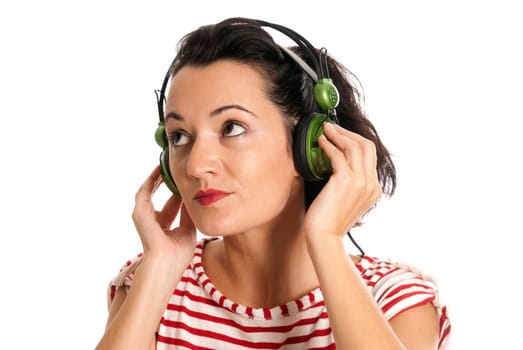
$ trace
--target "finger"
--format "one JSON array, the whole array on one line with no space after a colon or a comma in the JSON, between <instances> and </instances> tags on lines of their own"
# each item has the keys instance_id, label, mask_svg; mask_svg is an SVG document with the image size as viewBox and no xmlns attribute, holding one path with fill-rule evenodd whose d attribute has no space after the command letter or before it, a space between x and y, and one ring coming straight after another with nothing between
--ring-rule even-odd
<instances>
[{"instance_id":1,"label":"finger","mask_svg":"<svg viewBox=\"0 0 523 350\"><path fill-rule=\"evenodd\" d=\"M358 144L352 137L351 135L341 134L337 127L327 122L324 126L324 134L327 138L327 142L323 141L320 145L331 161L332 166L334 171L341 171L345 169L352 171L360 172L362 167L362 159Z\"/></svg>"},{"instance_id":2,"label":"finger","mask_svg":"<svg viewBox=\"0 0 523 350\"><path fill-rule=\"evenodd\" d=\"M153 170L140 187L135 196L135 205L133 210L132 217L138 232L146 232L150 229L158 226L158 213L155 211L152 199L152 195L159 185L160 171L159 165Z\"/></svg>"},{"instance_id":3,"label":"finger","mask_svg":"<svg viewBox=\"0 0 523 350\"><path fill-rule=\"evenodd\" d=\"M339 125L334 125L335 129L341 134L349 137L358 143L363 155L363 159L365 162L365 166L368 171L375 171L377 164L377 154L376 145L370 140L357 133L351 131L346 129Z\"/></svg>"},{"instance_id":4,"label":"finger","mask_svg":"<svg viewBox=\"0 0 523 350\"><path fill-rule=\"evenodd\" d=\"M154 169L140 187L136 194L135 199L137 201L145 200L149 201L152 195L158 188L162 181L160 173L160 166L154 167Z\"/></svg>"},{"instance_id":5,"label":"finger","mask_svg":"<svg viewBox=\"0 0 523 350\"><path fill-rule=\"evenodd\" d=\"M333 144L325 135L321 135L318 139L318 143L321 148L325 153L329 159L331 164L333 173L337 173L343 169L343 167L350 167L351 165L349 160L345 158L344 153Z\"/></svg>"},{"instance_id":6,"label":"finger","mask_svg":"<svg viewBox=\"0 0 523 350\"><path fill-rule=\"evenodd\" d=\"M160 166L157 166L153 171L151 174L151 175L153 178L154 183L153 185L152 194L154 194L163 182L163 178L161 175L161 171Z\"/></svg>"},{"instance_id":7,"label":"finger","mask_svg":"<svg viewBox=\"0 0 523 350\"><path fill-rule=\"evenodd\" d=\"M178 214L182 201L181 199L173 195L166 201L161 211L158 214L158 219L163 227L170 227L174 220Z\"/></svg>"},{"instance_id":8,"label":"finger","mask_svg":"<svg viewBox=\"0 0 523 350\"><path fill-rule=\"evenodd\" d=\"M342 153L346 157L340 157L336 158L337 164L335 166L332 160L333 168L336 166L349 168L352 172L353 180L359 178L358 182L364 192L369 194L373 198L379 198L381 195L381 187L379 183L377 171L377 154L375 144L371 141L358 134L345 129L338 125L333 125L333 128L327 127L325 133L331 136L332 140L328 139L326 143L330 142L338 151L338 154ZM331 151L333 156L336 157L336 151ZM325 145L327 150L329 145Z\"/></svg>"},{"instance_id":9,"label":"finger","mask_svg":"<svg viewBox=\"0 0 523 350\"><path fill-rule=\"evenodd\" d=\"M331 143L333 144L349 158L356 150L357 144L356 138L356 134L344 129L337 125L330 123L324 123L323 128L324 134Z\"/></svg>"},{"instance_id":10,"label":"finger","mask_svg":"<svg viewBox=\"0 0 523 350\"><path fill-rule=\"evenodd\" d=\"M332 124L324 125L324 132L330 142L338 149L342 152L346 160L341 160L349 163L349 165L353 171L360 173L368 173L369 169L369 164L372 165L371 170L375 171L375 160L376 156L374 146L372 142L364 138L358 134L345 129L338 125Z\"/></svg>"}]
</instances>

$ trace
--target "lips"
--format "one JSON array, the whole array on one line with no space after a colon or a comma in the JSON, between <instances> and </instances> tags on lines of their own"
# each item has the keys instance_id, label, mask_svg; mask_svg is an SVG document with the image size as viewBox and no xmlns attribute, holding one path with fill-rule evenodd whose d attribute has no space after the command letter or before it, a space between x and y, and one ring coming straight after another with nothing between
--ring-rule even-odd
<instances>
[{"instance_id":1,"label":"lips","mask_svg":"<svg viewBox=\"0 0 523 350\"><path fill-rule=\"evenodd\" d=\"M215 189L208 189L206 190L201 190L196 193L194 197L194 200L198 201L200 204L206 206L214 203L222 199L230 194L230 193Z\"/></svg>"}]
</instances>

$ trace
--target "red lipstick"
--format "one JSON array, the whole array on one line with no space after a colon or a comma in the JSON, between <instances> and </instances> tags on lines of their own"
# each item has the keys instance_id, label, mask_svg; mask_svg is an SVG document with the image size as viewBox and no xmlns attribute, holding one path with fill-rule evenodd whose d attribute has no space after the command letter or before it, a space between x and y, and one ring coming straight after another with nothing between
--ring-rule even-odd
<instances>
[{"instance_id":1,"label":"red lipstick","mask_svg":"<svg viewBox=\"0 0 523 350\"><path fill-rule=\"evenodd\" d=\"M200 203L201 205L206 206L216 202L220 200L230 194L230 193L215 189L208 189L206 190L201 190L196 193L194 197L194 199Z\"/></svg>"}]
</instances>

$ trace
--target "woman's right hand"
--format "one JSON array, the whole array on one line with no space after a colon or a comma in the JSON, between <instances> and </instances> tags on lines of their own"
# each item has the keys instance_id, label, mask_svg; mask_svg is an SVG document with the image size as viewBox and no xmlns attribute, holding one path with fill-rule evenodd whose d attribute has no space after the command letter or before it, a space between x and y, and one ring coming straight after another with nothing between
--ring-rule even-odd
<instances>
[{"instance_id":1,"label":"woman's right hand","mask_svg":"<svg viewBox=\"0 0 523 350\"><path fill-rule=\"evenodd\" d=\"M161 210L156 210L153 204L152 197L163 181L160 172L160 167L157 166L142 185L136 194L135 199L135 205L132 216L136 228L139 234L144 251L144 257L149 256L155 256L170 259L175 259L172 262L181 263L183 267L188 265L193 255L196 242L196 229L181 199L174 196L174 195L169 198ZM171 228L171 227L181 207L180 222L179 227Z\"/></svg>"},{"instance_id":2,"label":"woman's right hand","mask_svg":"<svg viewBox=\"0 0 523 350\"><path fill-rule=\"evenodd\" d=\"M106 330L98 345L96 350L115 349L155 349L155 334L162 315L175 287L192 258L196 241L196 229L185 208L181 199L170 197L160 211L154 209L152 197L162 182L160 170L157 166L142 185L136 194L132 217L143 246L143 256L135 271L132 286L128 289L119 287L111 305ZM171 230L174 220L181 209L180 226Z\"/></svg>"}]
</instances>

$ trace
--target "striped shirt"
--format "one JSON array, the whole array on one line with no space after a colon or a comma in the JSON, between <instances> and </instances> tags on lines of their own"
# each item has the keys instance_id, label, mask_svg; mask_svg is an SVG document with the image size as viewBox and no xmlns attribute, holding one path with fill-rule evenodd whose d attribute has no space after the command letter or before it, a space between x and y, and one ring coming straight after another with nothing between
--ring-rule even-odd
<instances>
[{"instance_id":1,"label":"striped shirt","mask_svg":"<svg viewBox=\"0 0 523 350\"><path fill-rule=\"evenodd\" d=\"M204 239L197 244L193 258L182 277L169 301L157 331L157 350L178 349L336 349L330 326L328 316L321 290L317 288L298 299L273 308L255 308L235 303L217 290L206 274L202 264L202 254L205 244L210 239ZM404 311L416 306L432 302L436 307L440 321L440 332L439 349L446 349L450 326L445 306L440 303L436 286L431 278L408 266L365 256L356 265L363 279L385 316L389 320ZM116 277L111 281L108 290L108 303L111 303L119 286L131 287L134 271L142 256L141 254L127 262Z\"/></svg>"}]
</instances>

